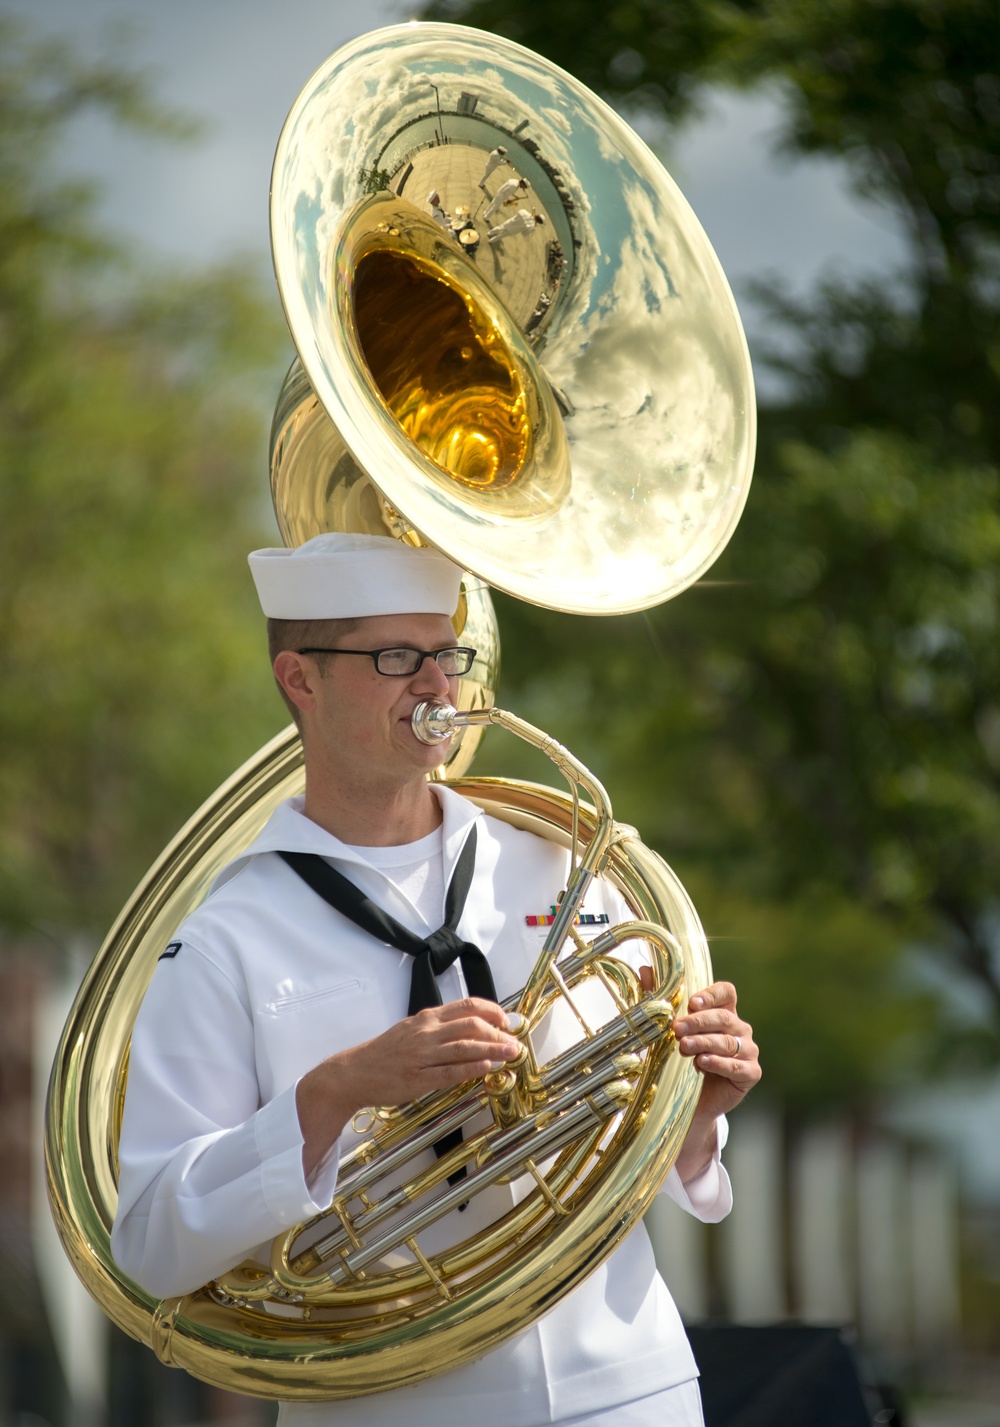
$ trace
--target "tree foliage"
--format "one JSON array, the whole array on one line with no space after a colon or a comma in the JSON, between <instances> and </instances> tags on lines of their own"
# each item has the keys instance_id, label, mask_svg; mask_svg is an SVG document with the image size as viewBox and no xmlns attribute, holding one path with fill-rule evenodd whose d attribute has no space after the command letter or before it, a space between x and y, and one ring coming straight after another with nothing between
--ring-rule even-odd
<instances>
[{"instance_id":1,"label":"tree foliage","mask_svg":"<svg viewBox=\"0 0 1000 1427\"><path fill-rule=\"evenodd\" d=\"M237 266L181 277L128 259L92 222L90 193L60 177L54 157L66 124L87 105L159 133L175 134L185 127L150 103L140 79L116 60L90 63L58 44L41 43L4 21L0 67L0 656L5 674L0 689L0 927L10 936L33 928L55 938L102 930L147 864L206 794L283 721L261 673L264 655L244 561L247 548L269 538L264 513L263 374L271 375L278 350L278 324L252 279Z\"/></svg>"},{"instance_id":2,"label":"tree foliage","mask_svg":"<svg viewBox=\"0 0 1000 1427\"><path fill-rule=\"evenodd\" d=\"M427 13L494 29L547 55L624 108L683 121L710 87L766 85L783 106L782 146L789 155L825 154L844 161L859 192L894 212L910 238L907 260L891 279L826 280L805 300L792 301L776 278L762 274L754 292L775 337L769 361L784 371L786 396L762 412L760 450L750 501L731 546L705 581L674 604L633 619L581 622L502 604L510 692L606 773L622 813L704 888L711 907L737 908L750 926L771 921L776 946L821 940L839 965L827 926L849 926L852 906L884 950L918 943L931 950L948 979L980 995L983 1055L1000 1054L1000 985L995 872L1000 835L1000 638L997 563L1000 543L1000 27L987 0L678 0L560 1L541 7L514 0L434 0ZM855 968L854 990L876 980L902 1015L906 992L892 981L880 956ZM816 983L816 963L806 946L782 961L782 976L805 997ZM758 985L749 940L730 921L732 960L747 985ZM897 1029L904 1040L928 1012L916 998ZM794 1098L799 1070L785 1057L778 1079ZM532 676L542 661L562 695ZM845 940L861 949L860 921Z\"/></svg>"}]
</instances>

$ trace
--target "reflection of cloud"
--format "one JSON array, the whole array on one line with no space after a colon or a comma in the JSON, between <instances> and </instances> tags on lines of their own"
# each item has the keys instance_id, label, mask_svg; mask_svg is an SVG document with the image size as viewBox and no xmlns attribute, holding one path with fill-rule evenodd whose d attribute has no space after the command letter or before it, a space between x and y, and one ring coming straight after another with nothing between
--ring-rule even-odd
<instances>
[{"instance_id":1,"label":"reflection of cloud","mask_svg":"<svg viewBox=\"0 0 1000 1427\"><path fill-rule=\"evenodd\" d=\"M546 119L548 123L568 137L571 133L571 126L566 116L561 110L550 107L544 107L539 111L542 117Z\"/></svg>"},{"instance_id":2,"label":"reflection of cloud","mask_svg":"<svg viewBox=\"0 0 1000 1427\"><path fill-rule=\"evenodd\" d=\"M613 542L628 544L635 560L659 556L682 572L707 559L727 532L734 513L734 472L745 472L753 417L743 407L750 393L742 337L728 289L692 214L670 187L658 193L636 182L625 194L632 227L619 249L614 283L589 318L575 352L563 349L564 364L553 373L564 383L578 410L569 427L573 443L574 491L585 508L598 490L607 490L613 473L621 486L617 502L607 502L604 517Z\"/></svg>"}]
</instances>

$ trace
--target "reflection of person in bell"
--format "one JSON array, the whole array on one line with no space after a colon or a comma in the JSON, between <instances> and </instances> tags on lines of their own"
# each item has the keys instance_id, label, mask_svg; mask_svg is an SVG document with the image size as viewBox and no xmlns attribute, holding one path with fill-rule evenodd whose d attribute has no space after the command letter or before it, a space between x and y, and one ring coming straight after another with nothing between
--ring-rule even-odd
<instances>
[{"instance_id":1,"label":"reflection of person in bell","mask_svg":"<svg viewBox=\"0 0 1000 1427\"><path fill-rule=\"evenodd\" d=\"M493 244L500 242L504 239L512 236L533 233L536 229L544 224L544 218L540 215L532 213L528 210L523 208L502 223L488 231L488 241Z\"/></svg>"},{"instance_id":2,"label":"reflection of person in bell","mask_svg":"<svg viewBox=\"0 0 1000 1427\"><path fill-rule=\"evenodd\" d=\"M378 536L321 534L295 549L256 551L249 559L267 627L274 680L302 736L305 794L280 804L254 842L220 873L204 901L177 930L158 963L134 1027L120 1143L119 1203L111 1244L122 1270L157 1300L187 1295L249 1258L268 1264L272 1238L345 1198L323 1232L357 1230L372 1201L416 1174L432 1180L434 1194L457 1193L445 1213L379 1248L380 1258L353 1277L350 1243L325 1266L356 1283L430 1269L459 1244L478 1245L540 1189L520 1159L514 1177L483 1178L470 1141L494 1122L485 1092L434 1143L417 1145L409 1166L353 1197L340 1175L347 1156L372 1136L358 1116L366 1106L402 1106L425 1094L473 1082L524 1058L525 1024L498 1003L518 996L535 966L572 870L565 847L492 815L432 775L447 759L453 740L423 743L411 720L420 703L458 703L460 681L477 655L455 632L462 571L441 553ZM641 1222L582 1282L541 1316L473 1360L413 1383L346 1400L282 1403L280 1427L506 1427L555 1423L575 1427L702 1427L696 1362ZM692 995L673 1023L676 1050L700 1071L700 1096L664 1192L700 1220L713 1223L730 1212L731 1190L721 1157L730 1112L760 1078L756 1047L731 985L719 981ZM580 901L572 951L633 914L615 887L596 876ZM530 1033L540 1064L580 1043L580 1026L561 1003ZM581 1013L600 1026L619 1013L603 981L590 976L572 991ZM615 949L649 991L654 983L642 947L633 940Z\"/></svg>"},{"instance_id":3,"label":"reflection of person in bell","mask_svg":"<svg viewBox=\"0 0 1000 1427\"><path fill-rule=\"evenodd\" d=\"M427 201L430 207L432 218L443 227L447 227L450 222L449 216L443 208L440 196L436 189L429 193Z\"/></svg>"},{"instance_id":4,"label":"reflection of person in bell","mask_svg":"<svg viewBox=\"0 0 1000 1427\"><path fill-rule=\"evenodd\" d=\"M505 204L517 201L525 197L530 188L528 180L521 178L512 178L500 185L493 198L484 211L484 219L489 220Z\"/></svg>"},{"instance_id":5,"label":"reflection of person in bell","mask_svg":"<svg viewBox=\"0 0 1000 1427\"><path fill-rule=\"evenodd\" d=\"M488 154L483 176L478 185L481 189L485 189L485 184L493 172L502 165L507 163L507 148L499 145Z\"/></svg>"}]
</instances>

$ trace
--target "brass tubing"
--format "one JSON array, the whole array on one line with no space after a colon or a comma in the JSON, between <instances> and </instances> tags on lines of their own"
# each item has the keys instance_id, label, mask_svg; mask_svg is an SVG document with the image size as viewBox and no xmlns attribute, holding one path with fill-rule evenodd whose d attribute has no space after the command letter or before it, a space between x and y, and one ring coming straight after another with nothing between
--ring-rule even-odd
<instances>
[{"instance_id":1,"label":"brass tubing","mask_svg":"<svg viewBox=\"0 0 1000 1427\"><path fill-rule=\"evenodd\" d=\"M369 1321L389 1322L396 1317L405 1320L418 1316L411 1301L426 1285L422 1272L413 1266L388 1271L364 1282L335 1288L325 1275L295 1281L295 1295L298 1300L319 1307L357 1308L369 1304L377 1305L377 1314ZM438 1268L451 1278L484 1272L484 1266L523 1250L543 1232L550 1216L539 1196L532 1194L513 1207L485 1231L470 1238L439 1256ZM603 1123L587 1140L579 1141L561 1153L549 1174L549 1181L555 1194L563 1194L590 1161L599 1142L606 1132ZM405 1300L405 1306L394 1309L389 1301L398 1298Z\"/></svg>"},{"instance_id":2,"label":"brass tubing","mask_svg":"<svg viewBox=\"0 0 1000 1427\"><path fill-rule=\"evenodd\" d=\"M490 724L503 728L546 755L556 766L574 791L574 805L577 788L583 788L597 810L596 826L585 851L570 877L568 885L538 959L522 992L517 1008L530 1022L553 965L568 935L591 881L604 864L613 833L613 820L610 800L604 787L589 769L553 738L537 727L507 711L495 708L464 712L440 703L425 702L418 705L411 716L411 724L417 737L427 742L440 741L462 727Z\"/></svg>"},{"instance_id":3,"label":"brass tubing","mask_svg":"<svg viewBox=\"0 0 1000 1427\"><path fill-rule=\"evenodd\" d=\"M333 1283L345 1282L344 1276L356 1273L376 1262L387 1252L399 1246L401 1233L411 1237L427 1228L471 1197L520 1168L524 1158L522 1147L516 1146L492 1163L473 1172L446 1193L419 1211L396 1233L384 1235L361 1250L348 1255L342 1261L343 1266L329 1269L329 1277ZM575 1106L557 1123L538 1132L537 1153L544 1156L560 1150L586 1128L609 1119L622 1108L622 1100L612 1095L610 1086L602 1086ZM615 1081L613 1085L627 1086L627 1082Z\"/></svg>"},{"instance_id":4,"label":"brass tubing","mask_svg":"<svg viewBox=\"0 0 1000 1427\"><path fill-rule=\"evenodd\" d=\"M523 1153L535 1155L547 1152L533 1141L526 1144L540 1127L572 1108L579 1101L583 1090L578 1085L563 1090L562 1094L544 1104L543 1110L500 1132L486 1130L437 1162L428 1173L435 1183L445 1178L458 1163L486 1152L492 1161L520 1145ZM415 1197L419 1187L412 1181L396 1188L389 1197L354 1217L352 1221L355 1233L360 1234L372 1229ZM302 1261L308 1256L312 1261L309 1267L317 1267L341 1249L350 1239L343 1227L315 1243L292 1264L297 1273L310 1271ZM621 1068L617 1062L620 1049L615 1046L615 1059L604 1065L590 1066L585 1088L589 1093L611 1081L623 1078ZM337 1202L344 1203L352 1196L345 1191L337 1194Z\"/></svg>"}]
</instances>

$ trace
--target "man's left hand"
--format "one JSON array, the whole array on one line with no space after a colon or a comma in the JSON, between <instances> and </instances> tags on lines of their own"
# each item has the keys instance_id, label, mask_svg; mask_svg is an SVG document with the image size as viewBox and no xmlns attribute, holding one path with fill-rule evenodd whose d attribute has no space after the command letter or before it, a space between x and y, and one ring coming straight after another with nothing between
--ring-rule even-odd
<instances>
[{"instance_id":1,"label":"man's left hand","mask_svg":"<svg viewBox=\"0 0 1000 1427\"><path fill-rule=\"evenodd\" d=\"M761 1078L758 1048L753 1038L752 1027L737 1014L737 994L734 986L727 982L715 982L690 998L687 1013L674 1022L673 1028L681 1056L693 1057L696 1068L704 1074L704 1081L698 1105L698 1115L714 1118L735 1108Z\"/></svg>"},{"instance_id":2,"label":"man's left hand","mask_svg":"<svg viewBox=\"0 0 1000 1427\"><path fill-rule=\"evenodd\" d=\"M752 1026L737 1014L737 992L730 982L715 982L693 995L684 1014L673 1023L679 1054L693 1059L695 1067L703 1074L703 1083L696 1111L676 1165L682 1181L686 1182L701 1172L713 1158L717 1144L716 1123L719 1116L733 1110L761 1079L758 1048L753 1038Z\"/></svg>"}]
</instances>

